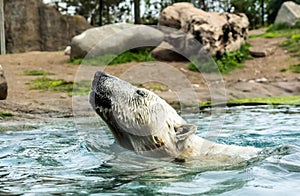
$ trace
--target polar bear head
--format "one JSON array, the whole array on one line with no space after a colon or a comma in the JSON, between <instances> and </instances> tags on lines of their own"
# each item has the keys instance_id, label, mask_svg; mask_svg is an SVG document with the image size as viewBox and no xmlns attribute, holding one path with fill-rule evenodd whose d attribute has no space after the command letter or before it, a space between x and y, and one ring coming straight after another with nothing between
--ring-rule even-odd
<instances>
[{"instance_id":1,"label":"polar bear head","mask_svg":"<svg viewBox=\"0 0 300 196\"><path fill-rule=\"evenodd\" d=\"M89 99L91 105L96 112L106 123L112 132L118 143L123 147L136 152L152 156L166 156L175 157L179 156L181 152L185 150L185 140L196 131L196 126L187 124L185 122L168 103L152 92L146 89L136 87L127 82L115 77L99 71L95 73L94 79L92 85L92 90Z\"/></svg>"}]
</instances>

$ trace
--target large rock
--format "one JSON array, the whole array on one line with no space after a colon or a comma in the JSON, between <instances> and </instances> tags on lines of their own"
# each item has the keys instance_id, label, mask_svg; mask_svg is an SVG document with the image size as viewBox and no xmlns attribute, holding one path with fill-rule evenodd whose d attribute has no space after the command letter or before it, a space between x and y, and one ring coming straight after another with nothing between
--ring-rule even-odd
<instances>
[{"instance_id":1,"label":"large rock","mask_svg":"<svg viewBox=\"0 0 300 196\"><path fill-rule=\"evenodd\" d=\"M281 6L275 20L275 24L277 24L284 23L288 25L293 26L297 23L296 22L300 20L300 5L297 4L291 1L286 1L288 2L284 2Z\"/></svg>"},{"instance_id":2,"label":"large rock","mask_svg":"<svg viewBox=\"0 0 300 196\"><path fill-rule=\"evenodd\" d=\"M154 28L148 26L142 25L137 25L122 23L118 23L90 29L87 30L81 34L73 38L71 44L71 59L80 57L82 58L89 54L89 56L99 56L107 54L118 54L121 52L131 49L143 47L152 47L156 46L162 42L164 38L164 34L160 31Z\"/></svg>"},{"instance_id":3,"label":"large rock","mask_svg":"<svg viewBox=\"0 0 300 196\"><path fill-rule=\"evenodd\" d=\"M194 39L198 40L202 46L201 50L205 50L214 56L223 54L223 53L239 49L240 47L245 41L247 37L249 21L245 14L232 14L226 13L206 12L200 9L195 8L191 3L176 3L164 9L161 14L159 20L159 27L163 29L166 27L174 28L180 31L174 33L172 30L164 30L166 33L166 40L177 49L188 55L189 53L190 47L187 43Z\"/></svg>"},{"instance_id":4,"label":"large rock","mask_svg":"<svg viewBox=\"0 0 300 196\"><path fill-rule=\"evenodd\" d=\"M251 56L254 57L266 57L271 55L274 54L274 53L276 49L276 47L268 46L261 46L259 47L250 47L250 51L249 51Z\"/></svg>"},{"instance_id":5,"label":"large rock","mask_svg":"<svg viewBox=\"0 0 300 196\"><path fill-rule=\"evenodd\" d=\"M7 95L7 82L4 75L4 72L1 65L0 66L0 100L2 100L6 99Z\"/></svg>"},{"instance_id":6,"label":"large rock","mask_svg":"<svg viewBox=\"0 0 300 196\"><path fill-rule=\"evenodd\" d=\"M38 50L39 51L50 51L63 50L66 46L70 44L71 39L85 30L91 27L83 17L79 16L72 16L62 15L53 7L43 4L42 0L5 0L5 20L6 40L7 52L12 53Z\"/></svg>"},{"instance_id":7,"label":"large rock","mask_svg":"<svg viewBox=\"0 0 300 196\"><path fill-rule=\"evenodd\" d=\"M186 61L187 59L179 54L179 52L175 50L173 46L166 42L163 42L153 50L152 51L151 53L154 58L158 60L165 61Z\"/></svg>"}]
</instances>

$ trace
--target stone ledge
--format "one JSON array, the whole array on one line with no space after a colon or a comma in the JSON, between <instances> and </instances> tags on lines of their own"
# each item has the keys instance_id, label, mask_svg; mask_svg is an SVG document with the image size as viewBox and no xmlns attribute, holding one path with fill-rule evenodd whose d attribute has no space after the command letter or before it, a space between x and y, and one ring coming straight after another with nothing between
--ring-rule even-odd
<instances>
[{"instance_id":1,"label":"stone ledge","mask_svg":"<svg viewBox=\"0 0 300 196\"><path fill-rule=\"evenodd\" d=\"M271 46L270 47L266 46L268 47L250 47L250 53L252 57L266 57L271 55L274 54L275 50L275 47Z\"/></svg>"}]
</instances>

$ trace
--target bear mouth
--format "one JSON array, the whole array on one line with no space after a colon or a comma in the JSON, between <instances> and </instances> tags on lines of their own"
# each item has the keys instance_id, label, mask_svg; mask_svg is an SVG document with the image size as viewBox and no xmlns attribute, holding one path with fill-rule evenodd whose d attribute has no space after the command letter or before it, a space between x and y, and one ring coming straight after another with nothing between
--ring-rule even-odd
<instances>
[{"instance_id":1,"label":"bear mouth","mask_svg":"<svg viewBox=\"0 0 300 196\"><path fill-rule=\"evenodd\" d=\"M92 83L92 90L89 95L89 101L92 106L94 110L99 109L111 109L112 105L110 97L111 97L107 88L106 88L104 84L105 82L109 77L109 75L103 72L99 71L97 71L94 76L94 79Z\"/></svg>"},{"instance_id":2,"label":"bear mouth","mask_svg":"<svg viewBox=\"0 0 300 196\"><path fill-rule=\"evenodd\" d=\"M93 91L91 91L89 95L89 101L92 106L94 110L99 109L111 109L112 106L111 99L109 99L109 96L105 93L100 93Z\"/></svg>"}]
</instances>

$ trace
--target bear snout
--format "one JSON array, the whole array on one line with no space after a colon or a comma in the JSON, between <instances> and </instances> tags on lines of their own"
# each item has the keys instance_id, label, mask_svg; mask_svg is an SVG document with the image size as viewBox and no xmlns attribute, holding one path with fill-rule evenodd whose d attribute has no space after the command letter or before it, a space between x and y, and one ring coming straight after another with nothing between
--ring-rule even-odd
<instances>
[{"instance_id":1,"label":"bear snout","mask_svg":"<svg viewBox=\"0 0 300 196\"><path fill-rule=\"evenodd\" d=\"M90 104L91 104L94 109L99 107L106 108L111 108L111 103L110 96L111 98L110 92L106 86L105 83L106 79L107 79L111 76L101 71L97 71L94 75L94 78L92 82L92 91L90 92L89 99Z\"/></svg>"},{"instance_id":2,"label":"bear snout","mask_svg":"<svg viewBox=\"0 0 300 196\"><path fill-rule=\"evenodd\" d=\"M110 76L104 72L100 71L98 71L94 74L94 78L92 82L92 90L96 92L99 90L99 86L103 86L104 81Z\"/></svg>"},{"instance_id":3,"label":"bear snout","mask_svg":"<svg viewBox=\"0 0 300 196\"><path fill-rule=\"evenodd\" d=\"M100 71L98 71L94 74L94 78L98 78L99 79L103 77L109 77L109 75L104 72Z\"/></svg>"},{"instance_id":4,"label":"bear snout","mask_svg":"<svg viewBox=\"0 0 300 196\"><path fill-rule=\"evenodd\" d=\"M111 101L109 97L111 97L107 94L98 94L97 92L91 91L89 95L89 101L93 109L95 110L100 107L102 108L111 109L112 105Z\"/></svg>"}]
</instances>

